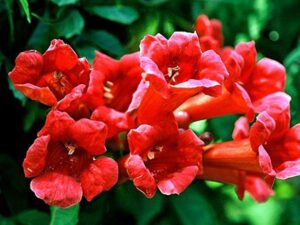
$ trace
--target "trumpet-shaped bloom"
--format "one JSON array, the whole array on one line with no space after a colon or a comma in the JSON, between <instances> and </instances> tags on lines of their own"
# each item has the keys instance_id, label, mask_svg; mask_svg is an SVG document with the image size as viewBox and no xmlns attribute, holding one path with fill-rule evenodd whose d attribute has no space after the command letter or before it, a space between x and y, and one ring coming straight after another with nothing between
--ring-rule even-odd
<instances>
[{"instance_id":1,"label":"trumpet-shaped bloom","mask_svg":"<svg viewBox=\"0 0 300 225\"><path fill-rule=\"evenodd\" d=\"M157 188L164 194L168 195L173 194L180 194L194 179L198 173L201 173L202 169L202 141L190 130L178 132L176 124L166 120L166 123L161 123L158 125L154 126L143 124L136 129L131 130L128 135L128 139L130 151L129 155L123 163L129 177L133 182L137 189L144 193L146 197L151 198L155 195Z\"/></svg>"},{"instance_id":2,"label":"trumpet-shaped bloom","mask_svg":"<svg viewBox=\"0 0 300 225\"><path fill-rule=\"evenodd\" d=\"M50 205L56 205L62 207L68 207L78 203L81 199L82 195L89 201L102 192L110 189L117 182L118 174L118 170L117 163L112 159L104 156L95 158L106 151L104 144L106 137L107 129L104 123L87 119L81 119L75 122L66 112L52 111L48 116L45 125L39 133L38 137L28 150L23 165L25 176L33 179L31 182L30 187L37 197L43 200Z\"/></svg>"},{"instance_id":3,"label":"trumpet-shaped bloom","mask_svg":"<svg viewBox=\"0 0 300 225\"><path fill-rule=\"evenodd\" d=\"M204 178L209 179L209 175L213 179L217 180L216 176L213 171L224 170L228 177L235 176L232 174L240 173L257 177L261 185L257 186L253 186L253 189L249 190L253 197L256 192L262 191L261 199L259 196L254 197L259 201L266 200L266 193L271 194L270 188L273 182L274 178L283 179L295 176L300 174L299 166L300 158L299 125L289 128L290 117L289 106L290 97L283 93L275 93L266 97L261 101L265 103L259 107L264 110L259 115L249 131L245 118L238 120L233 135L236 140L207 146L204 155ZM241 185L239 179L228 183L233 183L237 185L237 190L245 190L240 188ZM269 185L263 185L263 179L265 183ZM243 196L241 191L238 195ZM206 165L208 169L205 174ZM265 186L264 191L260 189ZM260 188L257 190L254 188Z\"/></svg>"},{"instance_id":4,"label":"trumpet-shaped bloom","mask_svg":"<svg viewBox=\"0 0 300 225\"><path fill-rule=\"evenodd\" d=\"M142 41L140 45L140 53L141 67L143 70L143 78L133 98L133 103L129 108L130 110L138 108L137 117L140 123L146 123L141 119L145 113L149 116L149 120L154 121L159 117L173 111L187 99L196 94L202 92L214 96L221 94L223 81L227 74L226 69L219 56L213 51L201 52L197 35L195 33L175 32L168 40L159 34L155 36L146 36Z\"/></svg>"},{"instance_id":5,"label":"trumpet-shaped bloom","mask_svg":"<svg viewBox=\"0 0 300 225\"><path fill-rule=\"evenodd\" d=\"M44 55L36 51L27 51L20 53L16 59L16 64L13 70L9 74L10 77L16 89L22 92L26 96L32 99L51 106L71 92L73 88L80 84L87 84L89 81L90 66L85 58L81 58L79 59L77 55L70 46L66 44L61 40L53 40Z\"/></svg>"},{"instance_id":6,"label":"trumpet-shaped bloom","mask_svg":"<svg viewBox=\"0 0 300 225\"><path fill-rule=\"evenodd\" d=\"M246 43L242 43L236 46L235 50L226 47L220 54L225 65L229 73L229 77L225 80L222 95L215 97L200 94L188 100L176 110L188 113L191 121L230 114L238 114L245 113L249 120L253 120L254 112L261 112L260 104L264 105L262 99L267 96L274 93L284 91L286 75L284 67L279 63L273 60L266 58L261 59L257 64L256 61L256 52L254 42L250 42Z\"/></svg>"}]
</instances>

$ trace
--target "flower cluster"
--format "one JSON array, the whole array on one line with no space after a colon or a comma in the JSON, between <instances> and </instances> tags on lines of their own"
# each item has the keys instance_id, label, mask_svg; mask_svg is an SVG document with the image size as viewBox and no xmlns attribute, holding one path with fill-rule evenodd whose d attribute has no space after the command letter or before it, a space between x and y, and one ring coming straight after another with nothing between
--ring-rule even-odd
<instances>
[{"instance_id":1,"label":"flower cluster","mask_svg":"<svg viewBox=\"0 0 300 225\"><path fill-rule=\"evenodd\" d=\"M89 201L102 192L110 189L118 183L131 180L137 189L147 197L152 198L158 189L163 195L180 194L196 179L207 179L236 185L237 195L242 199L246 190L258 202L266 201L269 196L273 194L272 187L275 178L284 179L300 174L300 124L290 128L289 96L284 91L286 74L283 65L271 59L263 58L257 62L254 42L240 43L235 48L223 47L223 38L221 22L209 19L204 15L200 15L197 19L194 33L176 32L168 39L160 34L154 36L148 35L140 42L140 51L125 55L120 60L116 60L98 51L91 66L85 58L79 58L72 48L61 40L53 40L47 50L42 54L33 50L20 53L16 59L15 68L8 74L15 88L31 99L51 107L43 127L38 133L35 141L28 149L23 165L25 176L32 179L30 187L36 196L50 205L68 207L80 202L83 196ZM198 137L189 127L190 122L229 114L244 114L235 123L231 141L220 143L210 143L202 136Z\"/></svg>"}]
</instances>

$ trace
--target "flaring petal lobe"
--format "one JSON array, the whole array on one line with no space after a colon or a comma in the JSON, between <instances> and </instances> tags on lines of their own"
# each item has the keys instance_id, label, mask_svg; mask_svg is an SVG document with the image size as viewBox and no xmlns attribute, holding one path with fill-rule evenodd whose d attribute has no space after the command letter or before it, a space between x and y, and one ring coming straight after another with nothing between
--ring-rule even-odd
<instances>
[{"instance_id":1,"label":"flaring petal lobe","mask_svg":"<svg viewBox=\"0 0 300 225\"><path fill-rule=\"evenodd\" d=\"M132 179L134 184L138 190L139 190L148 198L152 198L155 194L157 189L155 180L148 169L146 168L144 163L142 159L139 155L130 155L130 156L125 164L127 170L128 176Z\"/></svg>"},{"instance_id":2,"label":"flaring petal lobe","mask_svg":"<svg viewBox=\"0 0 300 225\"><path fill-rule=\"evenodd\" d=\"M102 122L83 118L78 121L72 125L69 129L70 129L70 135L73 141L80 147L90 154L93 155L103 154L106 150L105 146L105 142L107 134L107 129L106 125Z\"/></svg>"},{"instance_id":3,"label":"flaring petal lobe","mask_svg":"<svg viewBox=\"0 0 300 225\"><path fill-rule=\"evenodd\" d=\"M107 191L117 183L118 179L118 166L116 162L112 159L107 157L101 157L96 159L96 160L89 164L88 168L83 172L80 178L81 183L84 197L89 201L91 201L95 196L99 194L103 191Z\"/></svg>"},{"instance_id":4,"label":"flaring petal lobe","mask_svg":"<svg viewBox=\"0 0 300 225\"><path fill-rule=\"evenodd\" d=\"M25 175L25 177L34 177L40 175L44 169L46 165L47 151L48 146L50 139L50 135L45 135L47 136L42 136L37 138L27 151L26 156L23 162L23 167Z\"/></svg>"},{"instance_id":5,"label":"flaring petal lobe","mask_svg":"<svg viewBox=\"0 0 300 225\"><path fill-rule=\"evenodd\" d=\"M58 206L63 208L67 208L76 204L81 201L82 195L82 189L80 184L73 178L69 176L62 174L54 172L48 172L44 174L33 179L30 184L30 189L34 192L36 196L44 201L48 204Z\"/></svg>"}]
</instances>

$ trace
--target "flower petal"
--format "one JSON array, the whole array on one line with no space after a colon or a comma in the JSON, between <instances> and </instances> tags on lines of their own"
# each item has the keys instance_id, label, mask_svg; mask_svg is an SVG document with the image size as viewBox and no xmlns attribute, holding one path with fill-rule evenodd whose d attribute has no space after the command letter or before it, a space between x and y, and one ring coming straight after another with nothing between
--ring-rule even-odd
<instances>
[{"instance_id":1,"label":"flower petal","mask_svg":"<svg viewBox=\"0 0 300 225\"><path fill-rule=\"evenodd\" d=\"M251 196L252 196L254 200L260 203L267 201L270 196L274 195L274 193L267 183L261 178L259 177L246 175L242 185L237 187L237 192L239 196L240 199L242 199L244 195L243 193L244 191L248 191Z\"/></svg>"},{"instance_id":2,"label":"flower petal","mask_svg":"<svg viewBox=\"0 0 300 225\"><path fill-rule=\"evenodd\" d=\"M204 93L212 96L216 96L221 95L222 88L222 84L224 80L228 75L226 68L221 59L220 56L213 51L211 50L204 52L201 56L200 67L198 75L198 79L207 79L212 81L216 81L219 85L213 88L208 88L204 90Z\"/></svg>"},{"instance_id":3,"label":"flower petal","mask_svg":"<svg viewBox=\"0 0 300 225\"><path fill-rule=\"evenodd\" d=\"M255 47L255 42L253 41L249 42L245 42L238 44L235 48L235 49L244 59L244 66L243 66L240 78L239 78L241 82L245 84L246 83L248 82L250 76L255 68L256 64L256 55L257 55Z\"/></svg>"},{"instance_id":4,"label":"flower petal","mask_svg":"<svg viewBox=\"0 0 300 225\"><path fill-rule=\"evenodd\" d=\"M132 100L133 94L136 91L141 80L143 71L140 66L140 56L139 51L131 54L127 54L122 57L119 62L119 66L120 70L118 76L112 81L113 85L111 88L111 93L113 97L112 101L108 103L109 107L110 107L122 112L126 111Z\"/></svg>"},{"instance_id":5,"label":"flower petal","mask_svg":"<svg viewBox=\"0 0 300 225\"><path fill-rule=\"evenodd\" d=\"M104 74L101 72L96 70L92 70L90 74L90 79L89 84L87 88L87 90L85 94L85 101L90 108L94 109L98 107L99 106L104 104L104 88L105 74Z\"/></svg>"},{"instance_id":6,"label":"flower petal","mask_svg":"<svg viewBox=\"0 0 300 225\"><path fill-rule=\"evenodd\" d=\"M84 93L83 93L86 89L86 85L82 84L76 87L68 94L61 100L58 102L54 108L56 110L67 112L70 116L76 120L78 119L85 118L89 118L90 116L90 111L86 104L84 102L84 97L83 99Z\"/></svg>"},{"instance_id":7,"label":"flower petal","mask_svg":"<svg viewBox=\"0 0 300 225\"><path fill-rule=\"evenodd\" d=\"M122 113L115 110L111 108L109 108L105 106L99 106L99 107L95 109L91 117L92 120L95 120L103 122L107 125L108 131L107 138L113 137L114 136L123 131L129 130L130 128L134 126L134 122L132 118L130 117L128 113Z\"/></svg>"},{"instance_id":8,"label":"flower petal","mask_svg":"<svg viewBox=\"0 0 300 225\"><path fill-rule=\"evenodd\" d=\"M56 140L62 141L66 141L69 139L69 135L67 130L71 125L75 123L75 122L66 112L62 112L55 110L53 110L48 113L44 127L39 131L38 136L39 137L45 135L50 134L52 142L53 141L58 141Z\"/></svg>"},{"instance_id":9,"label":"flower petal","mask_svg":"<svg viewBox=\"0 0 300 225\"><path fill-rule=\"evenodd\" d=\"M58 206L64 208L66 208L76 204L81 201L82 195L82 189L79 183L73 178L69 176L62 174L54 172L48 172L44 174L33 179L30 184L30 189L34 192L36 196L44 201L48 204Z\"/></svg>"},{"instance_id":10,"label":"flower petal","mask_svg":"<svg viewBox=\"0 0 300 225\"><path fill-rule=\"evenodd\" d=\"M132 179L134 184L136 188L142 192L147 198L152 198L155 194L157 189L155 180L148 169L146 168L144 163L142 159L139 155L130 155L126 163L125 162L125 166L127 170L128 176Z\"/></svg>"},{"instance_id":11,"label":"flower petal","mask_svg":"<svg viewBox=\"0 0 300 225\"><path fill-rule=\"evenodd\" d=\"M92 155L96 155L104 153L106 150L105 146L105 142L107 135L107 129L106 125L102 122L83 118L78 121L75 122L70 128L70 134L71 138L75 143L77 145L82 148L90 154Z\"/></svg>"},{"instance_id":12,"label":"flower petal","mask_svg":"<svg viewBox=\"0 0 300 225\"><path fill-rule=\"evenodd\" d=\"M50 135L45 135L47 136L42 136L37 138L27 151L26 156L23 162L23 167L25 175L25 177L33 177L37 176L42 173L44 169L46 164L47 152L48 145L50 140Z\"/></svg>"},{"instance_id":13,"label":"flower petal","mask_svg":"<svg viewBox=\"0 0 300 225\"><path fill-rule=\"evenodd\" d=\"M254 71L251 76L247 83L245 83L245 88L248 92L253 102L262 98L270 94L281 91L284 91L286 76L285 68L279 62L266 58L262 58L257 64Z\"/></svg>"},{"instance_id":14,"label":"flower petal","mask_svg":"<svg viewBox=\"0 0 300 225\"><path fill-rule=\"evenodd\" d=\"M257 151L260 145L265 144L270 137L276 126L276 122L274 120L267 112L263 112L257 116L256 122L253 124L250 130L250 137L249 137L253 151Z\"/></svg>"},{"instance_id":15,"label":"flower petal","mask_svg":"<svg viewBox=\"0 0 300 225\"><path fill-rule=\"evenodd\" d=\"M40 77L43 66L43 59L42 55L38 52L34 50L29 51L21 52L17 57L15 61L15 66L13 70L9 73L9 76L13 83L16 84L35 83L39 78Z\"/></svg>"},{"instance_id":16,"label":"flower petal","mask_svg":"<svg viewBox=\"0 0 300 225\"><path fill-rule=\"evenodd\" d=\"M57 99L53 93L49 88L50 87L41 87L28 83L24 83L26 84L15 84L15 88L21 92L27 97L33 100L49 106L53 106L57 101Z\"/></svg>"},{"instance_id":17,"label":"flower petal","mask_svg":"<svg viewBox=\"0 0 300 225\"><path fill-rule=\"evenodd\" d=\"M110 81L114 80L117 75L118 75L119 69L119 65L118 61L105 54L98 51L96 51L95 54L96 55L94 61L93 60L94 69L104 74L105 78L105 80L110 80Z\"/></svg>"},{"instance_id":18,"label":"flower petal","mask_svg":"<svg viewBox=\"0 0 300 225\"><path fill-rule=\"evenodd\" d=\"M293 161L287 161L283 163L277 168L275 169L279 172L276 173L276 178L284 180L292 177L299 176L300 174L300 159Z\"/></svg>"},{"instance_id":19,"label":"flower petal","mask_svg":"<svg viewBox=\"0 0 300 225\"><path fill-rule=\"evenodd\" d=\"M50 45L46 52L43 54L44 62L44 73L52 72L55 71L59 71L64 72L70 70L77 65L78 61L78 57L76 53L74 51L69 45L64 43L63 41L58 39L53 39L55 40L52 40Z\"/></svg>"},{"instance_id":20,"label":"flower petal","mask_svg":"<svg viewBox=\"0 0 300 225\"><path fill-rule=\"evenodd\" d=\"M152 126L146 124L142 124L144 125L140 125L137 129L132 129L128 134L128 141L131 155L132 154L137 154L141 155L150 148L154 146L159 138L157 134L157 130Z\"/></svg>"},{"instance_id":21,"label":"flower petal","mask_svg":"<svg viewBox=\"0 0 300 225\"><path fill-rule=\"evenodd\" d=\"M118 179L118 166L116 162L112 159L108 157L101 157L96 159L96 160L89 164L88 168L84 171L83 172L80 178L81 183L84 197L89 201L91 201L95 196L99 194L103 191L107 191L111 188L117 183Z\"/></svg>"},{"instance_id":22,"label":"flower petal","mask_svg":"<svg viewBox=\"0 0 300 225\"><path fill-rule=\"evenodd\" d=\"M166 195L175 194L179 194L185 190L192 182L195 178L198 172L199 168L196 166L189 166L184 168L180 171L168 175L168 178L159 181L157 185L159 189L162 193Z\"/></svg>"},{"instance_id":23,"label":"flower petal","mask_svg":"<svg viewBox=\"0 0 300 225\"><path fill-rule=\"evenodd\" d=\"M235 122L234 127L234 129L232 135L233 139L236 140L241 140L245 138L249 137L249 125L248 121L246 117L241 117Z\"/></svg>"}]
</instances>

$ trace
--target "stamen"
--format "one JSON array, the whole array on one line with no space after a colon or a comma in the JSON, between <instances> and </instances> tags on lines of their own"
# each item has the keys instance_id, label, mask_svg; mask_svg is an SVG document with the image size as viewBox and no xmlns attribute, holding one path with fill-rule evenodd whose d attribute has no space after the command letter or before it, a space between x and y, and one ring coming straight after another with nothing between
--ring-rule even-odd
<instances>
[{"instance_id":1,"label":"stamen","mask_svg":"<svg viewBox=\"0 0 300 225\"><path fill-rule=\"evenodd\" d=\"M53 72L54 79L55 78L59 80L62 78L62 73L60 72L55 71L56 72Z\"/></svg>"},{"instance_id":2,"label":"stamen","mask_svg":"<svg viewBox=\"0 0 300 225\"><path fill-rule=\"evenodd\" d=\"M30 168L26 168L26 170L27 170L31 173L34 171Z\"/></svg>"},{"instance_id":3,"label":"stamen","mask_svg":"<svg viewBox=\"0 0 300 225\"><path fill-rule=\"evenodd\" d=\"M163 150L163 146L155 146L152 150L147 153L147 159L151 160L155 158L155 153L161 152Z\"/></svg>"},{"instance_id":4,"label":"stamen","mask_svg":"<svg viewBox=\"0 0 300 225\"><path fill-rule=\"evenodd\" d=\"M111 92L111 89L108 87L104 86L104 91L107 92Z\"/></svg>"},{"instance_id":5,"label":"stamen","mask_svg":"<svg viewBox=\"0 0 300 225\"><path fill-rule=\"evenodd\" d=\"M68 155L73 155L73 154L77 148L77 145L73 143L65 143L64 145L68 152Z\"/></svg>"},{"instance_id":6,"label":"stamen","mask_svg":"<svg viewBox=\"0 0 300 225\"><path fill-rule=\"evenodd\" d=\"M66 85L65 81L66 83L66 80L64 78L62 73L60 72L55 71L54 73L53 71L53 76L57 81L62 88L64 88Z\"/></svg>"},{"instance_id":7,"label":"stamen","mask_svg":"<svg viewBox=\"0 0 300 225\"><path fill-rule=\"evenodd\" d=\"M113 99L113 95L109 92L106 92L103 94L104 98L109 99Z\"/></svg>"},{"instance_id":8,"label":"stamen","mask_svg":"<svg viewBox=\"0 0 300 225\"><path fill-rule=\"evenodd\" d=\"M103 93L104 98L106 98L108 100L114 99L112 98L114 97L111 92L112 85L113 87L113 82L109 81L105 81L107 82L105 83L103 88L104 90L104 95Z\"/></svg>"},{"instance_id":9,"label":"stamen","mask_svg":"<svg viewBox=\"0 0 300 225\"><path fill-rule=\"evenodd\" d=\"M106 86L110 88L113 86L113 82L110 81L106 81Z\"/></svg>"},{"instance_id":10,"label":"stamen","mask_svg":"<svg viewBox=\"0 0 300 225\"><path fill-rule=\"evenodd\" d=\"M148 159L150 160L154 159L155 155L155 154L153 151L149 151L147 155Z\"/></svg>"},{"instance_id":11,"label":"stamen","mask_svg":"<svg viewBox=\"0 0 300 225\"><path fill-rule=\"evenodd\" d=\"M168 67L168 74L167 74L171 81L176 82L176 78L179 74L180 67L178 65L175 67Z\"/></svg>"}]
</instances>

